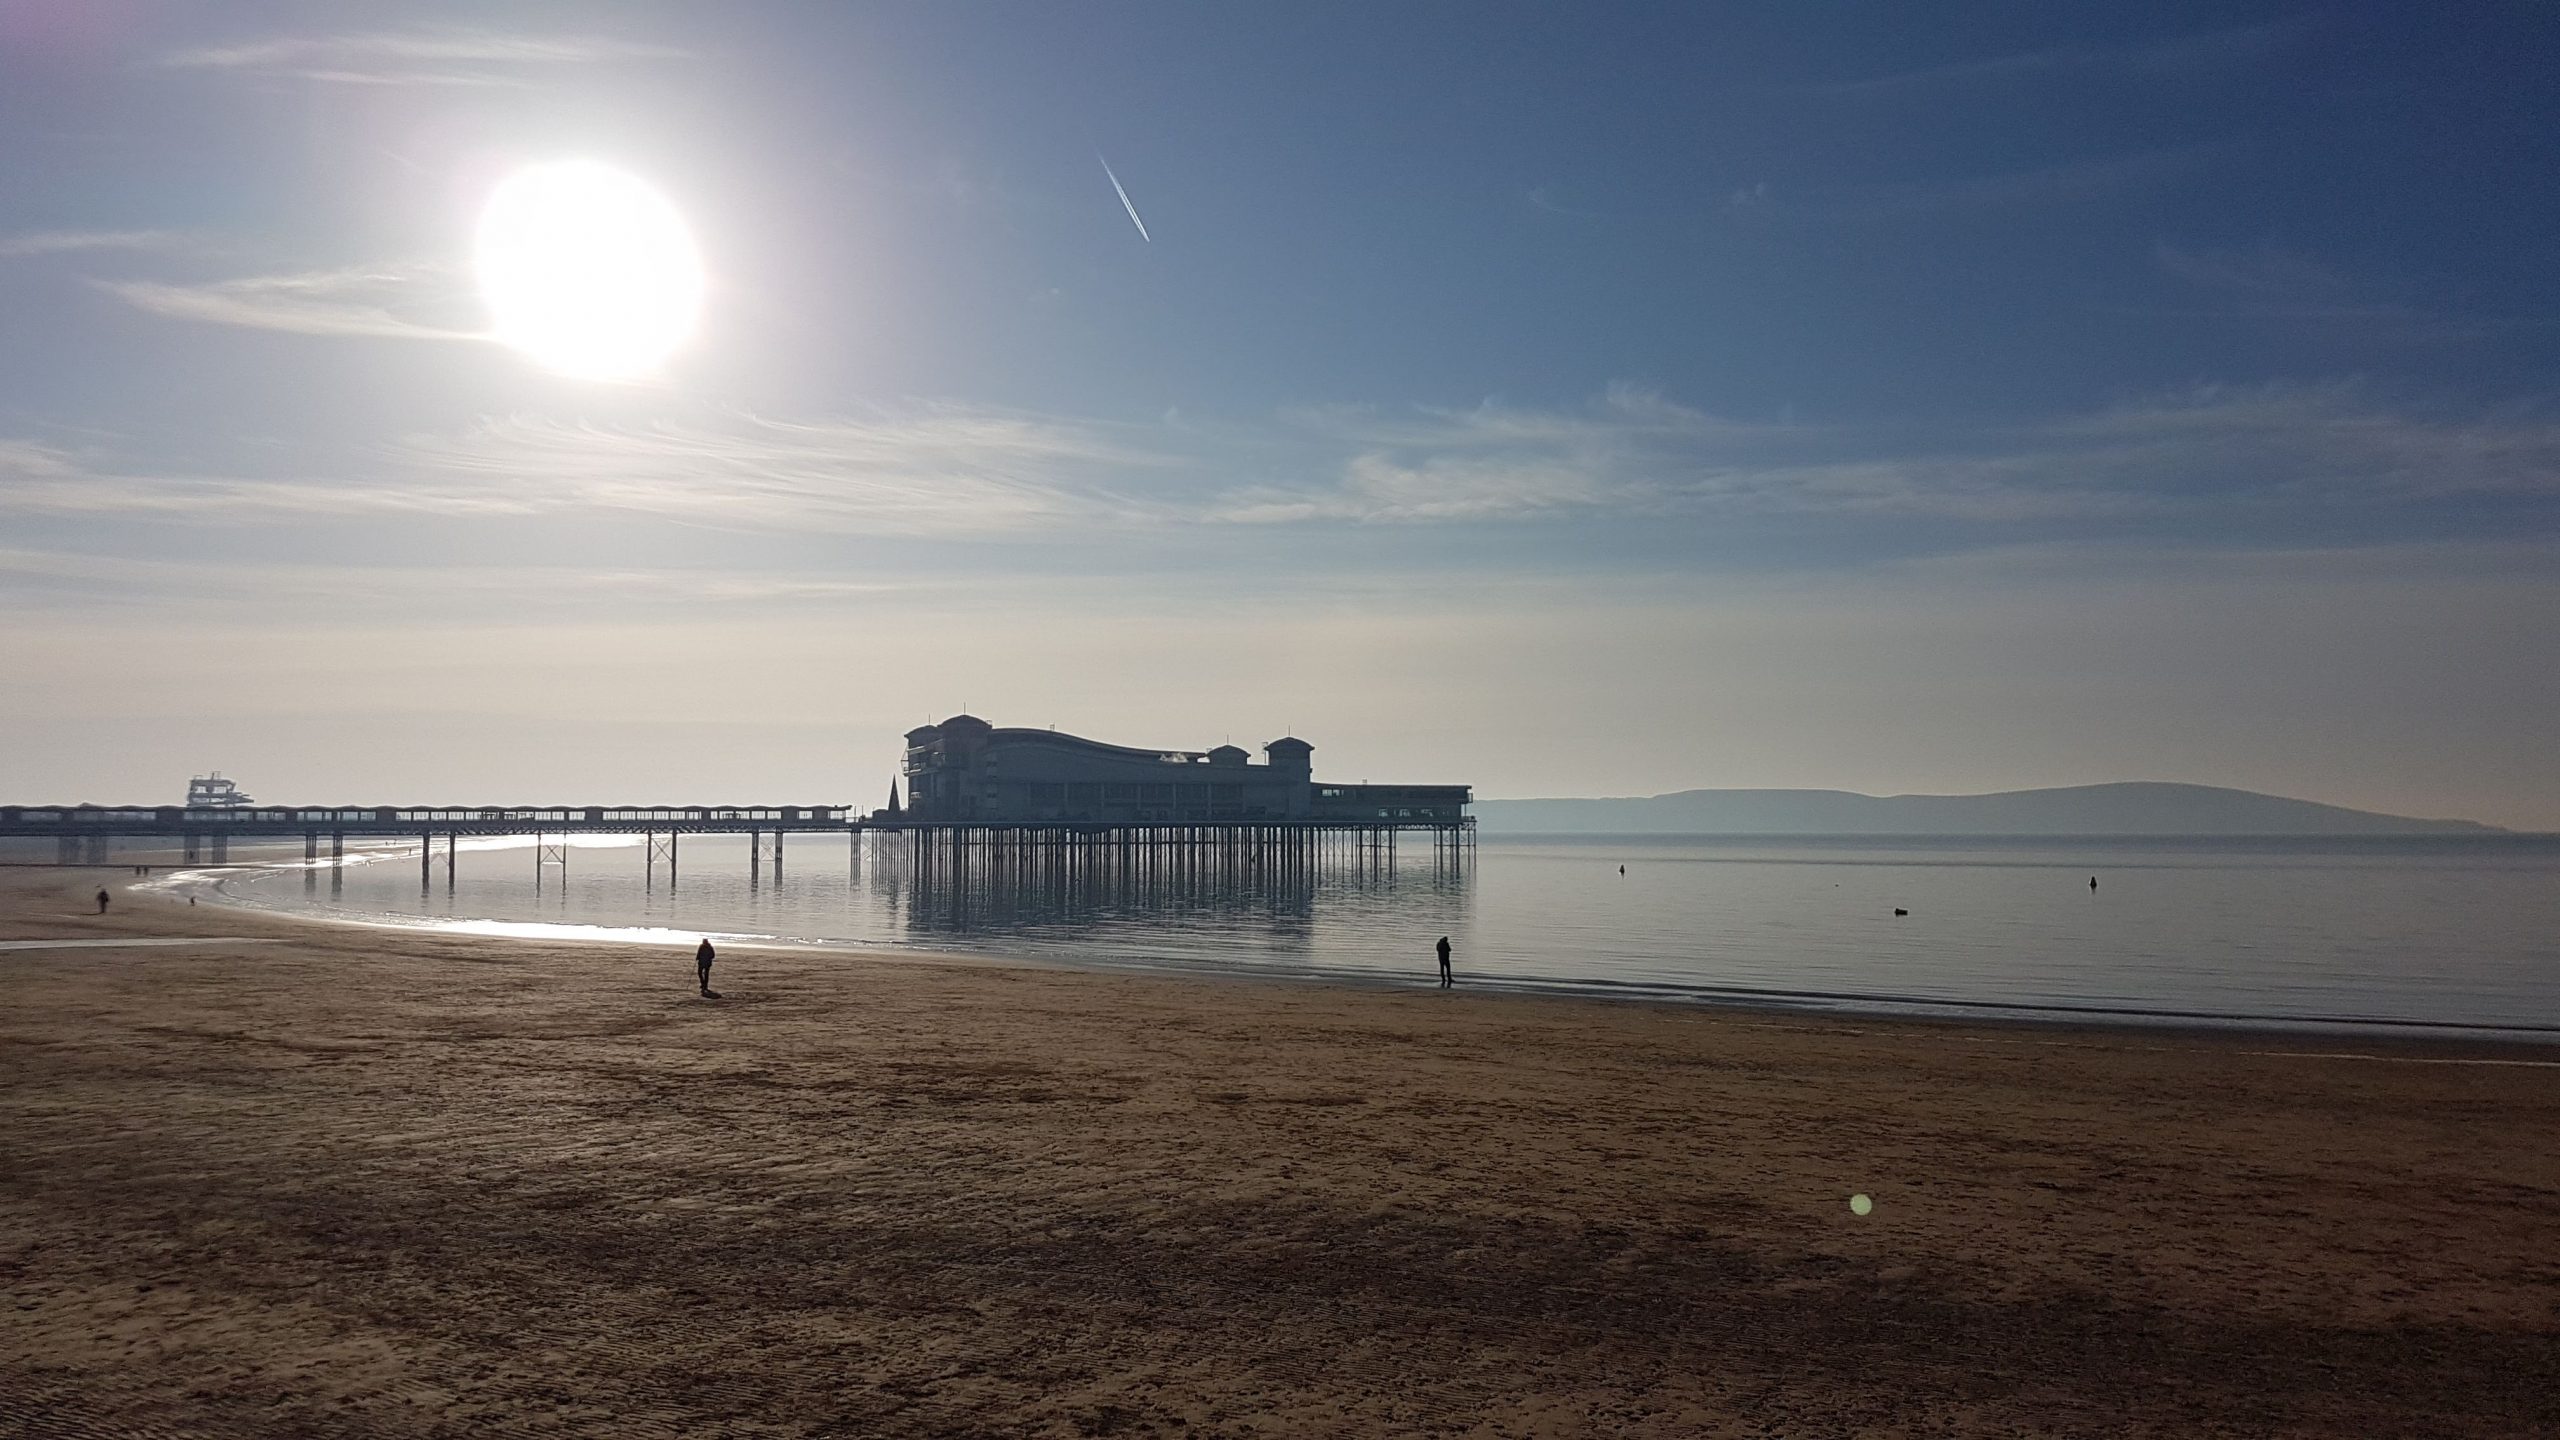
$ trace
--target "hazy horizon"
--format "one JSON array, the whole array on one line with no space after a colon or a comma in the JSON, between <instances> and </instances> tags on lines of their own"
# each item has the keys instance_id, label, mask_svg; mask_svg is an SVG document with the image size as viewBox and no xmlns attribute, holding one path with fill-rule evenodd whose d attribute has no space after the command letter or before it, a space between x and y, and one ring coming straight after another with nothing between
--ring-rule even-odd
<instances>
[{"instance_id":1,"label":"hazy horizon","mask_svg":"<svg viewBox=\"0 0 2560 1440\"><path fill-rule=\"evenodd\" d=\"M2433 822L2494 824L2470 816L2409 814L2342 805L2313 796L2287 796L2240 787L2201 786L2191 782L2145 779L1960 792L1868 792L1821 786L1745 787L1688 786L1640 795L1496 795L1477 792L1475 801L1511 805L1542 803L1583 804L1641 803L1702 795L1842 797L1871 801L1988 800L2066 792L2156 787L2223 793L2331 808L2358 815ZM220 774L238 784L259 805L307 806L317 804L422 804L499 802L500 797L343 795L332 798L250 790L236 773L197 771L197 775ZM728 804L779 804L791 798L810 803L844 803L859 810L873 808L886 799L885 793L866 799L859 795L740 796L676 795L649 797L631 795L603 803ZM593 801L595 796L546 795L505 801L510 804L542 805ZM163 805L174 802L160 796L128 796L118 799L82 798L102 804ZM56 796L49 800L10 796L12 803L82 803L69 797ZM2514 833L2560 833L2528 827L2496 827Z\"/></svg>"},{"instance_id":2,"label":"hazy horizon","mask_svg":"<svg viewBox=\"0 0 2560 1440\"><path fill-rule=\"evenodd\" d=\"M2195 786L2192 782L2137 779L1971 792L1867 792L1828 787L1687 787L1645 795L1591 796L1481 796L1477 799L1519 802L1547 800L1566 801L1637 801L1671 799L1690 795L1717 794L1839 796L1876 800L1995 799L2011 796L2048 794L2058 791L2094 791L2156 787L2220 791L2324 805L2334 804L2311 796L2279 796L2242 787ZM2397 818L2458 820L2470 817L2444 816L2401 816ZM2367 814L2390 812L2363 811L2355 807L2335 807Z\"/></svg>"},{"instance_id":3,"label":"hazy horizon","mask_svg":"<svg viewBox=\"0 0 2560 1440\"><path fill-rule=\"evenodd\" d=\"M0 798L169 804L209 769L276 803L881 802L906 728L958 712L1148 746L1308 738L1324 779L1470 783L1489 800L1774 787L1950 795L2150 779L2235 788L2390 814L2559 831L2560 277L2517 237L2551 231L2560 100L2536 68L2560 33L2549 15L2238 3L2094 13L2002 5L1769 7L732 5L115 2L0 6L0 447ZM622 303L545 317L540 243L492 257L493 198L567 165L625 176L681 223ZM572 216L571 238L606 255L657 212L633 205Z\"/></svg>"}]
</instances>

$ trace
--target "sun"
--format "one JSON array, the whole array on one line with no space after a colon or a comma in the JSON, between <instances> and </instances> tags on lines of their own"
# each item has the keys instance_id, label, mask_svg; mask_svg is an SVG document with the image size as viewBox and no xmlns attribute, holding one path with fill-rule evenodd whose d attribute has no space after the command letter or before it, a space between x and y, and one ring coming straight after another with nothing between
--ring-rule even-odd
<instances>
[{"instance_id":1,"label":"sun","mask_svg":"<svg viewBox=\"0 0 2560 1440\"><path fill-rule=\"evenodd\" d=\"M556 372L591 380L629 380L649 375L692 334L702 299L703 273L691 233L673 204L644 181L605 165L582 160L547 163L518 170L496 187L483 209L476 239L476 273L499 339Z\"/></svg>"}]
</instances>

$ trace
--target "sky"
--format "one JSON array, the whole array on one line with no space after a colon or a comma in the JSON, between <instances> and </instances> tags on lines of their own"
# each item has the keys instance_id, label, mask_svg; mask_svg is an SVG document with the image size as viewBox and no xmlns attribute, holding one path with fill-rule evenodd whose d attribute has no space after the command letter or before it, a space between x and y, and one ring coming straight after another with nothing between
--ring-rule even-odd
<instances>
[{"instance_id":1,"label":"sky","mask_svg":"<svg viewBox=\"0 0 2560 1440\"><path fill-rule=\"evenodd\" d=\"M0 796L168 804L211 768L271 803L879 803L908 727L954 713L1168 748L1305 736L1324 779L1472 783L1481 796L1628 795L1721 785L1954 793L2145 778L2231 785L2368 808L2560 830L2560 186L2560 21L2545 6L1910 4L437 4L0 0ZM564 375L506 337L476 268L483 206L513 174L590 161L643 181L679 213L701 260L701 301L685 342L635 377Z\"/></svg>"}]
</instances>

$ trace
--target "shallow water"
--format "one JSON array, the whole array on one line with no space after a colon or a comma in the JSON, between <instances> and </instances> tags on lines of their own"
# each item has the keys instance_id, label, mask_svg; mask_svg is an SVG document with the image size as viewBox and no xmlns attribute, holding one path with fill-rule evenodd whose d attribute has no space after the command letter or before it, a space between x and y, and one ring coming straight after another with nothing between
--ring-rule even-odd
<instances>
[{"instance_id":1,"label":"shallow water","mask_svg":"<svg viewBox=\"0 0 2560 1440\"><path fill-rule=\"evenodd\" d=\"M2358 838L2318 841L1487 837L1463 864L1408 842L1395 866L1331 863L1303 873L1269 865L1177 877L1105 870L1067 880L973 872L965 884L921 872L901 845L876 838L858 857L844 838L790 841L781 871L751 868L742 837L687 837L674 885L637 840L580 840L538 879L531 840L464 842L450 889L440 847L423 890L415 847L330 870L288 866L180 878L238 903L494 933L599 935L689 951L695 937L977 951L1106 966L1430 983L1434 939L1450 936L1463 986L1886 1012L2560 1032L2560 837Z\"/></svg>"}]
</instances>

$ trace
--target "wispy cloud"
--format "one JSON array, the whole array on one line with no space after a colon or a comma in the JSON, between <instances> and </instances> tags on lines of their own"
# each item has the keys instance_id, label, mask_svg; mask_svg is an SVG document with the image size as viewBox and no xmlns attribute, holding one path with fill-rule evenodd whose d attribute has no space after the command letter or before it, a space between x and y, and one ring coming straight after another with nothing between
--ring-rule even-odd
<instances>
[{"instance_id":1,"label":"wispy cloud","mask_svg":"<svg viewBox=\"0 0 2560 1440\"><path fill-rule=\"evenodd\" d=\"M2024 426L1750 424L1723 420L1628 386L1581 407L1303 411L1267 425L1205 430L1119 425L953 404L914 404L810 421L708 411L639 427L523 416L488 420L459 434L420 436L327 466L332 478L154 474L55 446L0 441L0 513L210 520L304 516L493 518L622 514L744 533L1012 540L1282 527L1532 526L1543 521L1609 520L1677 533L1882 535L1918 523L1954 546L2010 544L2031 536L2186 536L2199 545L2290 526L2380 534L2417 506L2437 533L2498 532L2560 503L2560 404L2462 412L2387 403L2355 385L2202 388Z\"/></svg>"},{"instance_id":2,"label":"wispy cloud","mask_svg":"<svg viewBox=\"0 0 2560 1440\"><path fill-rule=\"evenodd\" d=\"M2162 271L2180 280L2208 289L2258 296L2334 295L2348 290L2349 279L2338 267L2306 253L2266 244L2247 250L2187 249L2163 243L2155 247L2154 259Z\"/></svg>"},{"instance_id":3,"label":"wispy cloud","mask_svg":"<svg viewBox=\"0 0 2560 1440\"><path fill-rule=\"evenodd\" d=\"M1335 486L1311 490L1257 489L1234 496L1211 512L1211 519L1242 523L1331 521L1398 522L1512 520L1569 509L1619 508L1638 500L1637 492L1607 467L1558 457L1516 456L1482 457L1435 455L1406 460L1378 452L1351 457Z\"/></svg>"},{"instance_id":4,"label":"wispy cloud","mask_svg":"<svg viewBox=\"0 0 2560 1440\"><path fill-rule=\"evenodd\" d=\"M637 428L528 417L488 420L457 436L418 436L337 468L362 478L255 478L141 473L55 447L16 442L0 446L0 513L220 518L431 515L461 518L619 512L727 529L890 535L1012 536L1152 522L1164 514L1159 505L1123 492L1118 481L1173 462L1095 425L1021 413L944 404L918 405L817 422L789 422L725 412Z\"/></svg>"},{"instance_id":5,"label":"wispy cloud","mask_svg":"<svg viewBox=\"0 0 2560 1440\"><path fill-rule=\"evenodd\" d=\"M473 29L448 29L273 38L183 50L161 58L167 68L228 72L346 84L385 85L506 85L535 83L541 70L567 66L685 59L686 51L669 46L589 35L537 35Z\"/></svg>"},{"instance_id":6,"label":"wispy cloud","mask_svg":"<svg viewBox=\"0 0 2560 1440\"><path fill-rule=\"evenodd\" d=\"M905 576L890 578L851 577L801 569L744 573L715 567L626 569L531 565L240 563L0 546L0 595L17 602L158 605L173 599L236 604L266 613L303 603L337 616L367 605L414 606L430 597L444 614L453 606L603 602L615 606L818 606L934 591L943 584Z\"/></svg>"},{"instance_id":7,"label":"wispy cloud","mask_svg":"<svg viewBox=\"0 0 2560 1440\"><path fill-rule=\"evenodd\" d=\"M1718 419L1639 386L1617 385L1589 406L1568 411L1487 404L1461 410L1420 408L1391 413L1348 408L1296 412L1287 419L1295 428L1346 455L1329 483L1310 486L1252 486L1220 496L1204 512L1209 520L1257 524L1314 521L1409 522L1517 520L1563 512L1623 511L1658 507L1669 493L1657 461L1675 455L1749 454L1792 432L1785 427L1753 425Z\"/></svg>"},{"instance_id":8,"label":"wispy cloud","mask_svg":"<svg viewBox=\"0 0 2560 1440\"><path fill-rule=\"evenodd\" d=\"M2399 408L2373 400L2359 383L2339 382L2321 385L2209 386L2040 427L2055 454L2079 457L2109 483L2136 485L2194 507L2289 506L2307 518L2333 505L2391 505L2485 498L2560 500L2560 415L2548 403L2468 413Z\"/></svg>"},{"instance_id":9,"label":"wispy cloud","mask_svg":"<svg viewBox=\"0 0 2560 1440\"><path fill-rule=\"evenodd\" d=\"M495 487L474 493L459 487L405 483L395 476L346 481L230 477L158 472L60 448L21 442L0 442L0 512L28 515L194 519L354 516L400 517L425 514L498 516L532 514L536 505Z\"/></svg>"},{"instance_id":10,"label":"wispy cloud","mask_svg":"<svg viewBox=\"0 0 2560 1440\"><path fill-rule=\"evenodd\" d=\"M13 496L24 493L31 487L79 477L84 471L72 453L63 449L31 441L0 438L0 496Z\"/></svg>"},{"instance_id":11,"label":"wispy cloud","mask_svg":"<svg viewBox=\"0 0 2560 1440\"><path fill-rule=\"evenodd\" d=\"M419 438L402 447L403 467L469 484L502 486L538 496L546 506L589 505L741 527L802 527L875 534L1021 534L1055 526L1144 520L1154 507L1118 488L1122 478L1170 463L1167 457L1099 425L1026 413L944 403L877 409L863 416L790 422L734 413L638 428L569 424L529 416L488 422L457 438Z\"/></svg>"},{"instance_id":12,"label":"wispy cloud","mask_svg":"<svg viewBox=\"0 0 2560 1440\"><path fill-rule=\"evenodd\" d=\"M453 340L482 338L482 332L468 326L464 318L476 315L476 305L452 267L432 261L345 267L194 282L135 280L92 281L101 289L145 311L175 319L319 336Z\"/></svg>"},{"instance_id":13,"label":"wispy cloud","mask_svg":"<svg viewBox=\"0 0 2560 1440\"><path fill-rule=\"evenodd\" d=\"M162 248L176 243L180 237L173 232L158 230L55 230L0 237L0 260L104 250L146 250Z\"/></svg>"},{"instance_id":14,"label":"wispy cloud","mask_svg":"<svg viewBox=\"0 0 2560 1440\"><path fill-rule=\"evenodd\" d=\"M1667 436L1706 437L1722 441L1757 440L1794 433L1794 427L1726 419L1673 401L1650 387L1624 382L1613 384L1589 405L1571 409L1520 407L1491 400L1463 409L1415 406L1393 411L1343 406L1295 410L1283 417L1294 427L1365 447L1425 446L1462 449L1542 443L1575 448L1616 445L1632 438Z\"/></svg>"},{"instance_id":15,"label":"wispy cloud","mask_svg":"<svg viewBox=\"0 0 2560 1440\"><path fill-rule=\"evenodd\" d=\"M2532 321L2468 314L2420 301L2404 293L2411 288L2359 277L2315 255L2270 244L2243 249L2185 248L2164 243L2155 246L2154 259L2159 271L2178 282L2199 303L2181 313L2202 317L2350 327L2373 334L2425 343L2463 340Z\"/></svg>"},{"instance_id":16,"label":"wispy cloud","mask_svg":"<svg viewBox=\"0 0 2560 1440\"><path fill-rule=\"evenodd\" d=\"M1487 406L1465 411L1416 411L1400 417L1320 416L1309 422L1358 447L1328 483L1302 487L1259 487L1226 496L1211 517L1236 523L1354 522L1368 524L1523 521L1544 517L1605 516L1675 519L1708 515L1920 515L1988 522L2116 512L2126 504L2041 473L2031 456L1894 452L1896 438L1825 427L1741 423L1718 419L1640 389L1621 387L1590 407L1566 411Z\"/></svg>"},{"instance_id":17,"label":"wispy cloud","mask_svg":"<svg viewBox=\"0 0 2560 1440\"><path fill-rule=\"evenodd\" d=\"M1557 197L1553 186L1540 185L1527 188L1523 197L1531 207L1545 213L1573 219L1593 220L1607 218L1601 212L1565 202Z\"/></svg>"},{"instance_id":18,"label":"wispy cloud","mask_svg":"<svg viewBox=\"0 0 2560 1440\"><path fill-rule=\"evenodd\" d=\"M1775 186L1763 181L1733 191L1723 208L1728 216L1763 224L1795 220L1856 222L1899 219L1945 213L2071 204L2160 189L2183 180L2231 156L2240 148L2233 142L2219 141L2084 158L2054 165L1976 175L1940 176L1868 182L1821 183Z\"/></svg>"},{"instance_id":19,"label":"wispy cloud","mask_svg":"<svg viewBox=\"0 0 2560 1440\"><path fill-rule=\"evenodd\" d=\"M1324 483L1251 487L1219 498L1209 517L1237 523L1519 521L1547 516L1602 515L1687 519L1792 516L1836 521L1927 520L1963 525L2104 524L2134 518L2205 523L2212 515L2303 513L2334 505L2385 507L2463 498L2560 500L2560 421L2539 409L2468 415L2427 413L2377 404L2352 385L2203 389L2026 427L1933 426L1915 430L1729 424L1633 390L1578 411L1504 409L1414 413L1388 421L1316 417L1357 449Z\"/></svg>"},{"instance_id":20,"label":"wispy cloud","mask_svg":"<svg viewBox=\"0 0 2560 1440\"><path fill-rule=\"evenodd\" d=\"M2307 23L2299 17L2261 24L2226 28L2116 46L2059 46L1910 69L1881 75L1799 87L1798 93L1835 97L1883 96L2029 77L2065 77L2101 70L2128 73L2174 73L2245 62L2273 52L2299 36Z\"/></svg>"}]
</instances>

